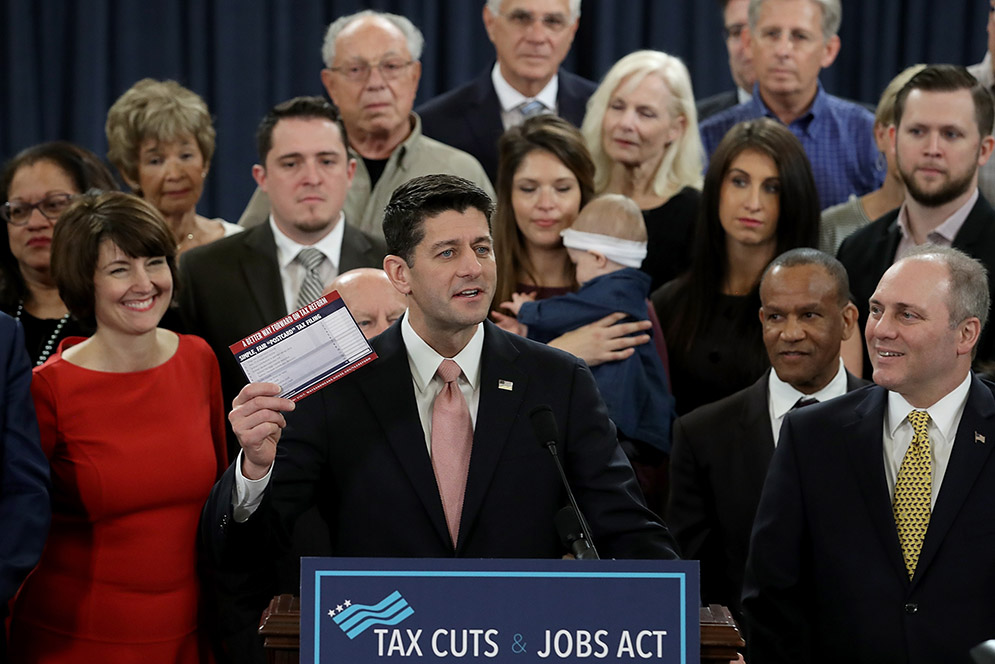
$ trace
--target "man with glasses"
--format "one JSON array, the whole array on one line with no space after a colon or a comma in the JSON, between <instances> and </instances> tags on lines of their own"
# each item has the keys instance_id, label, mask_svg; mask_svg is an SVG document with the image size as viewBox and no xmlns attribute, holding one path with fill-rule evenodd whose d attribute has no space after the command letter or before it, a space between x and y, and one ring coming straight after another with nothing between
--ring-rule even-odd
<instances>
[{"instance_id":1,"label":"man with glasses","mask_svg":"<svg viewBox=\"0 0 995 664\"><path fill-rule=\"evenodd\" d=\"M587 101L596 86L591 82L559 68L571 46L580 16L580 0L488 0L483 10L483 22L496 51L496 63L471 81L428 102L418 109L425 133L447 144L470 153L480 161L491 180L495 182L498 162L497 142L503 132L533 114L554 113L579 126L583 119Z\"/></svg>"},{"instance_id":2,"label":"man with glasses","mask_svg":"<svg viewBox=\"0 0 995 664\"><path fill-rule=\"evenodd\" d=\"M749 100L751 98L756 77L753 65L748 29L748 14L749 0L720 0L723 14L723 32L729 56L730 73L736 86L734 90L725 91L699 101L696 106L699 122L726 109Z\"/></svg>"},{"instance_id":3,"label":"man with glasses","mask_svg":"<svg viewBox=\"0 0 995 664\"><path fill-rule=\"evenodd\" d=\"M325 67L321 72L321 80L329 96L339 109L345 126L350 151L357 159L356 172L345 202L344 211L349 223L382 240L381 220L384 208L395 188L416 176L435 173L458 174L476 183L493 197L493 189L481 165L472 156L423 135L421 119L412 110L421 71L420 57L424 41L423 35L409 19L395 14L366 10L338 18L328 28L322 49ZM258 188L238 222L245 227L264 222L269 214L269 202Z\"/></svg>"}]
</instances>

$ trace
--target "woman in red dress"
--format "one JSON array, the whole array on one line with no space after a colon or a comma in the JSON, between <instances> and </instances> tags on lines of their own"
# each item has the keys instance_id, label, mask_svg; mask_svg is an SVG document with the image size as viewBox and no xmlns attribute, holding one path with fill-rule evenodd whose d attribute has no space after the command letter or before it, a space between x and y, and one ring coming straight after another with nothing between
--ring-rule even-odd
<instances>
[{"instance_id":1,"label":"woman in red dress","mask_svg":"<svg viewBox=\"0 0 995 664\"><path fill-rule=\"evenodd\" d=\"M51 464L53 523L41 561L21 589L12 611L11 658L15 662L188 663L210 661L205 635L199 630L201 601L197 570L196 535L201 507L226 464L222 398L216 357L201 338L176 334L157 327L172 300L176 245L160 214L149 204L134 196L115 192L84 196L63 214L53 236L52 271L61 296L72 314L97 329L91 338L67 338L44 365L36 369L32 386L44 450Z\"/></svg>"}]
</instances>

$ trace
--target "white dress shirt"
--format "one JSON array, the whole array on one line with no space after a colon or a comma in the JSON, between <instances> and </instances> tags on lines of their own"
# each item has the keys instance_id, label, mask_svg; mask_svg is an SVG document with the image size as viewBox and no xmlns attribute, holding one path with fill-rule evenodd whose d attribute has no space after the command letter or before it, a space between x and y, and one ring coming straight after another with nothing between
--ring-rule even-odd
<instances>
[{"instance_id":1,"label":"white dress shirt","mask_svg":"<svg viewBox=\"0 0 995 664\"><path fill-rule=\"evenodd\" d=\"M916 409L898 393L889 391L887 408L884 419L883 444L884 464L889 493L893 501L897 475L904 457L911 443L914 431L906 416L913 410L926 410L930 417L928 432L932 462L931 509L935 504L950 457L955 437L966 403L970 387L971 376L970 371L961 384L932 406L924 409Z\"/></svg>"},{"instance_id":2,"label":"white dress shirt","mask_svg":"<svg viewBox=\"0 0 995 664\"><path fill-rule=\"evenodd\" d=\"M428 345L412 328L406 313L401 322L401 335L407 352L416 403L423 430L428 451L431 456L431 422L434 400L445 384L435 373L444 359L452 359L461 367L462 374L457 381L467 403L473 425L475 427L479 402L480 364L484 334L483 324L479 323L474 334L464 348L452 358L444 358ZM237 461L233 497L234 519L239 522L246 521L257 508L270 479L274 463L264 477L258 480L250 480L241 473L242 453L240 449Z\"/></svg>"},{"instance_id":3,"label":"white dress shirt","mask_svg":"<svg viewBox=\"0 0 995 664\"><path fill-rule=\"evenodd\" d=\"M301 245L290 238L279 229L271 215L269 219L277 250L277 261L280 272L287 313L296 310L296 302L305 274L305 267L295 260L301 250L310 246L322 252L326 259L318 268L323 284L327 286L338 274L345 223L344 214L340 212L339 219L328 233L313 245Z\"/></svg>"},{"instance_id":4,"label":"white dress shirt","mask_svg":"<svg viewBox=\"0 0 995 664\"><path fill-rule=\"evenodd\" d=\"M543 104L549 113L557 114L558 75L554 75L544 88L534 97L525 97L501 76L499 63L495 63L492 72L492 80L501 108L501 117L503 126L505 130L522 123L524 119L518 109L524 104L535 100Z\"/></svg>"},{"instance_id":5,"label":"white dress shirt","mask_svg":"<svg viewBox=\"0 0 995 664\"><path fill-rule=\"evenodd\" d=\"M804 394L779 378L772 368L769 374L768 387L768 404L774 444L778 444L780 430L784 417L795 405L799 399L814 399L820 403L847 393L847 378L842 359L840 359L837 373L829 383L820 390L812 394Z\"/></svg>"}]
</instances>

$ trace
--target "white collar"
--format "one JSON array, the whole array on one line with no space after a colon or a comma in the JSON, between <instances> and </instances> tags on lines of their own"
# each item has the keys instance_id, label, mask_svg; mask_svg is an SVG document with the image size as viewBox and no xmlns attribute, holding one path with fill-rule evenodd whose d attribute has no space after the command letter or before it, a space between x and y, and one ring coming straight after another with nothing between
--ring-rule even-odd
<instances>
[{"instance_id":1,"label":"white collar","mask_svg":"<svg viewBox=\"0 0 995 664\"><path fill-rule=\"evenodd\" d=\"M905 420L910 412L914 410L925 410L929 413L930 419L943 436L946 441L953 441L954 427L958 423L969 393L971 378L970 370L963 381L957 387L931 406L917 409L907 402L903 396L896 392L888 390L888 398L887 419L885 423L886 430L894 437L898 428Z\"/></svg>"},{"instance_id":2,"label":"white collar","mask_svg":"<svg viewBox=\"0 0 995 664\"><path fill-rule=\"evenodd\" d=\"M775 418L781 418L795 406L799 399L806 398L813 398L820 402L826 401L846 393L847 389L847 378L842 359L840 359L838 371L832 380L820 390L812 394L804 394L789 384L780 379L773 368L770 370L768 385L771 409Z\"/></svg>"},{"instance_id":3,"label":"white collar","mask_svg":"<svg viewBox=\"0 0 995 664\"><path fill-rule=\"evenodd\" d=\"M438 353L414 331L409 321L407 310L401 322L401 335L406 348L413 381L419 392L424 392L435 375L439 366L445 358ZM479 374L483 340L483 323L479 323L476 331L464 348L452 358L459 366L471 387L475 390L479 383Z\"/></svg>"},{"instance_id":4,"label":"white collar","mask_svg":"<svg viewBox=\"0 0 995 664\"><path fill-rule=\"evenodd\" d=\"M345 224L344 212L340 212L339 218L330 231L322 238L310 246L321 251L337 271L340 264L341 251ZM276 224L271 213L269 220L277 250L277 261L281 271L287 268L294 260L300 251L308 246L299 244L283 233Z\"/></svg>"},{"instance_id":5,"label":"white collar","mask_svg":"<svg viewBox=\"0 0 995 664\"><path fill-rule=\"evenodd\" d=\"M491 77L502 111L507 113L534 99L539 101L551 112L556 112L557 108L556 104L558 91L558 74L553 76L544 88L533 98L526 97L510 85L500 73L500 65L495 61Z\"/></svg>"}]
</instances>

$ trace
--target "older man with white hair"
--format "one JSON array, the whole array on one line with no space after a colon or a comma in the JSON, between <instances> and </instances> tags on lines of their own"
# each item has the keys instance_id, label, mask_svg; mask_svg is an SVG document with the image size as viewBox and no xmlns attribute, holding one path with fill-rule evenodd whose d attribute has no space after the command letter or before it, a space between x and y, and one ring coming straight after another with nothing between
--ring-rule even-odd
<instances>
[{"instance_id":1,"label":"older man with white hair","mask_svg":"<svg viewBox=\"0 0 995 664\"><path fill-rule=\"evenodd\" d=\"M493 197L494 190L480 163L470 155L423 135L421 119L412 109L421 73L420 60L424 39L419 29L406 17L384 12L366 10L338 18L328 28L322 49L325 67L321 72L321 80L330 98L340 110L346 129L350 152L358 159L355 176L343 209L349 223L382 240L381 222L384 208L396 187L417 176L436 173L457 174L472 181ZM265 221L269 213L269 202L264 193L257 189L240 219L241 226L252 226Z\"/></svg>"},{"instance_id":2,"label":"older man with white hair","mask_svg":"<svg viewBox=\"0 0 995 664\"><path fill-rule=\"evenodd\" d=\"M496 181L498 159L497 142L503 132L533 114L554 113L579 127L583 119L587 101L595 89L596 84L559 68L573 43L581 11L581 0L487 0L483 13L484 26L496 52L496 63L469 82L429 101L418 109L425 133L449 145L470 153L480 161L491 180Z\"/></svg>"}]
</instances>

